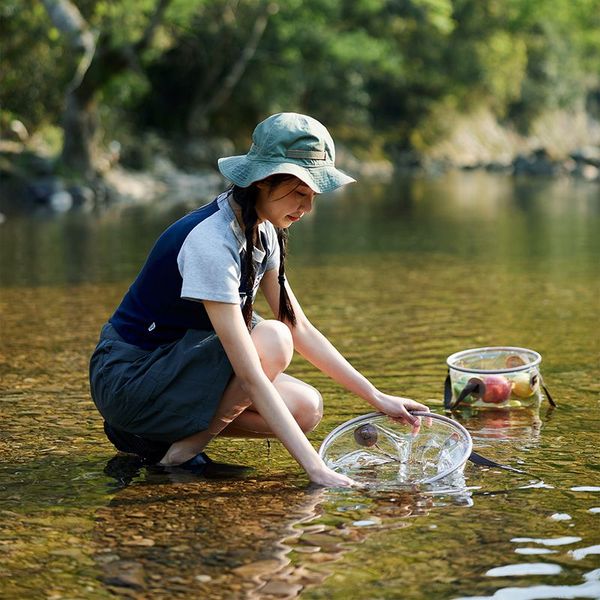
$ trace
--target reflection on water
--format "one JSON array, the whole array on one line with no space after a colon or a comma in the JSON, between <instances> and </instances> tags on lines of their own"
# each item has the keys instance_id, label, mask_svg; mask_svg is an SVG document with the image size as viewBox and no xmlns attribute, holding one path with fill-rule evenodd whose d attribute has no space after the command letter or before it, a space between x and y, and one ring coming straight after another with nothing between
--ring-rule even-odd
<instances>
[{"instance_id":1,"label":"reflection on water","mask_svg":"<svg viewBox=\"0 0 600 600\"><path fill-rule=\"evenodd\" d=\"M476 451L527 472L520 474L466 465L466 493L311 490L302 472L277 443L220 440L211 451L214 457L256 467L244 480L218 481L150 471L129 458L117 457L104 438L86 386L87 361L99 329L128 286L159 231L191 206L120 207L97 214L36 215L31 218L3 209L8 218L0 229L0 596L53 598L130 596L144 598L535 598L600 597L598 447L600 440L597 304L600 293L599 187L573 181L522 181L482 174L461 174L434 180L402 180L389 187L357 186L346 196L318 199L315 212L292 231L289 277L309 316L363 372L382 388L422 400L441 412L446 355L462 349L493 344L531 347L543 355L541 371L560 408L552 412L462 411L453 415L472 433ZM316 446L332 428L371 409L297 359L291 370L323 391L327 418L310 437Z\"/></svg>"}]
</instances>

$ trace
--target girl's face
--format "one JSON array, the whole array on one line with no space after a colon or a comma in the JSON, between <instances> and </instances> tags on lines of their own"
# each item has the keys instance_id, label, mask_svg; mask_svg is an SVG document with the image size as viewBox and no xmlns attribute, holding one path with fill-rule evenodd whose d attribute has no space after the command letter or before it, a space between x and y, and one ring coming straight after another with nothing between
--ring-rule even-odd
<instances>
[{"instance_id":1,"label":"girl's face","mask_svg":"<svg viewBox=\"0 0 600 600\"><path fill-rule=\"evenodd\" d=\"M260 221L268 220L277 228L287 228L293 223L300 220L305 213L309 213L312 209L314 199L316 195L312 189L296 177L292 177L274 185L267 180L256 183L259 190L256 205L256 211Z\"/></svg>"}]
</instances>

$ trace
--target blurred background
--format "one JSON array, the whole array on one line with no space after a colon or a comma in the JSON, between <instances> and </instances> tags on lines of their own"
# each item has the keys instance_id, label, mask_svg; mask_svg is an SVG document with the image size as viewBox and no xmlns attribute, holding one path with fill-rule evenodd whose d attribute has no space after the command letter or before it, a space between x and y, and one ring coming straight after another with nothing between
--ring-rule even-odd
<instances>
[{"instance_id":1,"label":"blurred background","mask_svg":"<svg viewBox=\"0 0 600 600\"><path fill-rule=\"evenodd\" d=\"M306 112L327 124L338 144L340 164L359 175L387 176L397 168L439 171L455 166L544 174L566 173L597 180L600 163L600 0L526 0L192 0L3 0L0 10L0 173L4 182L3 196L19 194L57 208L122 196L150 197L161 193L157 180L171 188L207 183L181 180L184 173L213 171L217 156L246 151L253 126L269 114L282 111ZM5 187L8 179L30 185ZM135 172L153 175L150 179L135 178Z\"/></svg>"}]
</instances>

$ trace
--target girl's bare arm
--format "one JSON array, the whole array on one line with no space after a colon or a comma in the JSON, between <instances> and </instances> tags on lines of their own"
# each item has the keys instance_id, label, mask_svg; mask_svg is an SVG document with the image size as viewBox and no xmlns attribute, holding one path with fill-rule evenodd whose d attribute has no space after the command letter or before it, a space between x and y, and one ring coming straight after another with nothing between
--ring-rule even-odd
<instances>
[{"instance_id":1,"label":"girl's bare arm","mask_svg":"<svg viewBox=\"0 0 600 600\"><path fill-rule=\"evenodd\" d=\"M348 486L354 483L351 479L328 469L309 442L295 420L275 387L265 374L261 366L259 356L244 322L240 309L238 305L209 301L204 301L204 305L214 328L232 365L235 375L239 377L242 388L248 395L258 413L262 416L278 439L280 439L290 453L305 470L313 482L329 486Z\"/></svg>"},{"instance_id":2,"label":"girl's bare arm","mask_svg":"<svg viewBox=\"0 0 600 600\"><path fill-rule=\"evenodd\" d=\"M347 389L365 400L378 410L403 421L415 427L419 426L419 419L409 414L407 410L416 410L427 411L428 407L413 400L386 394L380 391L365 377L352 366L320 331L308 320L287 281L286 287L298 323L293 327L288 323L293 337L295 349L318 369ZM266 272L261 283L261 288L274 314L278 315L279 303L279 286L276 270Z\"/></svg>"}]
</instances>

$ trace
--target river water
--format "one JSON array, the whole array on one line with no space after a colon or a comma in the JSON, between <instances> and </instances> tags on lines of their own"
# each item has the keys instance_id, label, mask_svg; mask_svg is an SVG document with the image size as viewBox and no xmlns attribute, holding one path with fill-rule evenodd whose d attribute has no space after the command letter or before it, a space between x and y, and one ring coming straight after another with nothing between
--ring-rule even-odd
<instances>
[{"instance_id":1,"label":"river water","mask_svg":"<svg viewBox=\"0 0 600 600\"><path fill-rule=\"evenodd\" d=\"M212 457L255 467L245 479L222 481L144 469L127 456L118 456L104 437L87 388L87 361L100 328L126 290L159 231L204 199L190 199L189 205L119 206L96 212L24 215L6 208L0 236L0 598L297 598L315 599L600 598L600 421L599 406L600 190L597 184L569 180L519 179L483 173L457 173L434 179L400 179L392 185L359 184L339 196L318 198L314 212L291 230L289 278L309 317L364 374L383 390L416 398L441 414L446 356L466 348L496 345L528 346L543 354L542 374L559 407L552 412L545 401L538 412L497 410L453 415L471 431L477 451L527 471L521 474L467 465L465 489L432 494L428 490L344 491L315 489L278 442L217 440L212 447ZM371 408L296 358L289 370L322 390L327 415L310 437L316 447L334 426Z\"/></svg>"}]
</instances>

